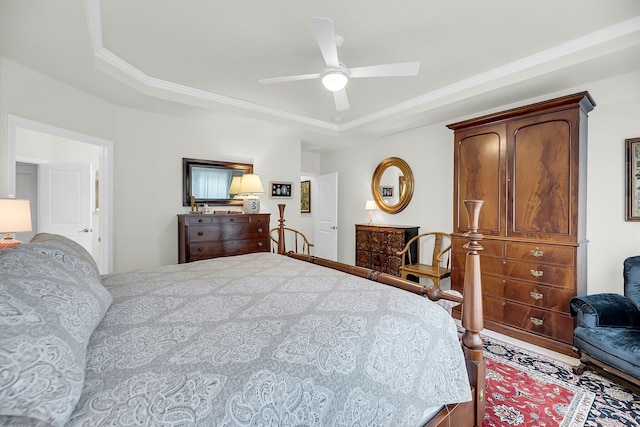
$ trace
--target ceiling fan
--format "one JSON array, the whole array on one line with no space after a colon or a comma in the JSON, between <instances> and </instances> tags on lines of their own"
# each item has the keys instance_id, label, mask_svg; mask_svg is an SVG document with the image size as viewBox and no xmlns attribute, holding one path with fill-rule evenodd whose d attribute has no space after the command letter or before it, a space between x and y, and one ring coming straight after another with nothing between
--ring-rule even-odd
<instances>
[{"instance_id":1,"label":"ceiling fan","mask_svg":"<svg viewBox=\"0 0 640 427\"><path fill-rule=\"evenodd\" d=\"M350 107L345 88L349 78L402 76L414 76L418 74L420 61L349 68L339 61L337 49L342 45L344 39L340 36L335 34L333 23L330 19L315 17L310 17L311 22L314 33L324 59L326 67L322 72L318 73L269 78L258 80L263 84L269 84L321 78L324 87L333 92L336 110L343 111Z\"/></svg>"}]
</instances>

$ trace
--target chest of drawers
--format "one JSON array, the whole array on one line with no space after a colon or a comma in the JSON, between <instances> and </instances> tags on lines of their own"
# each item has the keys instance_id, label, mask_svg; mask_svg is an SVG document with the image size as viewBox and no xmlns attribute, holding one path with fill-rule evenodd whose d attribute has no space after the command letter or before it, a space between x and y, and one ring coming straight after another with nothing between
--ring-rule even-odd
<instances>
[{"instance_id":1,"label":"chest of drawers","mask_svg":"<svg viewBox=\"0 0 640 427\"><path fill-rule=\"evenodd\" d=\"M480 252L485 323L486 328L563 353L571 354L574 322L569 313L569 303L572 297L576 295L575 283L579 281L584 274L578 267L586 255L586 245L553 244L546 242L518 242L501 239L486 238L480 242L484 249ZM466 251L463 247L467 239L455 235L452 239L452 288L461 292L464 275L464 265Z\"/></svg>"},{"instance_id":2,"label":"chest of drawers","mask_svg":"<svg viewBox=\"0 0 640 427\"><path fill-rule=\"evenodd\" d=\"M356 224L356 265L372 269L397 276L400 276L401 257L395 254L404 249L406 242L417 235L419 227L415 226L391 225L372 225ZM416 249L414 246L408 253L414 263L416 255Z\"/></svg>"},{"instance_id":3,"label":"chest of drawers","mask_svg":"<svg viewBox=\"0 0 640 427\"><path fill-rule=\"evenodd\" d=\"M258 252L268 252L270 248L269 228L270 220L270 214L225 214L221 215L197 214L183 214L178 216L179 263L183 263L212 258Z\"/></svg>"}]
</instances>

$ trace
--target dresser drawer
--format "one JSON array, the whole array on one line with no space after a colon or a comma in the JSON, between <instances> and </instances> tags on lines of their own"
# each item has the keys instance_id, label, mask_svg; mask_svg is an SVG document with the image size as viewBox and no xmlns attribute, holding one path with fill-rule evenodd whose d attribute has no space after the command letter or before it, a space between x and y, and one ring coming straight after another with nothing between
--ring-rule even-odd
<instances>
[{"instance_id":1,"label":"dresser drawer","mask_svg":"<svg viewBox=\"0 0 640 427\"><path fill-rule=\"evenodd\" d=\"M485 295L483 299L485 318L500 323L511 326L571 344L573 339L574 319L567 315L548 311L515 303L498 299Z\"/></svg>"},{"instance_id":2,"label":"dresser drawer","mask_svg":"<svg viewBox=\"0 0 640 427\"><path fill-rule=\"evenodd\" d=\"M270 249L270 240L267 238L263 239L231 240L215 242L195 243L188 244L188 251L191 260L200 259L206 259L216 257L236 255L257 252L268 252Z\"/></svg>"},{"instance_id":3,"label":"dresser drawer","mask_svg":"<svg viewBox=\"0 0 640 427\"><path fill-rule=\"evenodd\" d=\"M198 242L215 240L248 239L252 239L264 237L268 237L268 228L262 224L252 223L238 223L236 224L214 224L206 226L190 226L188 229L188 238L190 242Z\"/></svg>"},{"instance_id":4,"label":"dresser drawer","mask_svg":"<svg viewBox=\"0 0 640 427\"><path fill-rule=\"evenodd\" d=\"M269 215L265 214L238 214L234 215L228 214L200 214L198 215L189 215L185 216L184 221L186 225L206 225L214 223L217 224L235 224L266 223L268 227Z\"/></svg>"},{"instance_id":5,"label":"dresser drawer","mask_svg":"<svg viewBox=\"0 0 640 427\"><path fill-rule=\"evenodd\" d=\"M483 294L520 303L547 309L563 313L569 313L569 303L574 294L571 290L524 282L488 275L481 275Z\"/></svg>"},{"instance_id":6,"label":"dresser drawer","mask_svg":"<svg viewBox=\"0 0 640 427\"><path fill-rule=\"evenodd\" d=\"M526 261L538 263L555 264L561 265L567 267L575 267L575 249L572 247L527 243L513 242L505 242L505 248L506 258Z\"/></svg>"}]
</instances>

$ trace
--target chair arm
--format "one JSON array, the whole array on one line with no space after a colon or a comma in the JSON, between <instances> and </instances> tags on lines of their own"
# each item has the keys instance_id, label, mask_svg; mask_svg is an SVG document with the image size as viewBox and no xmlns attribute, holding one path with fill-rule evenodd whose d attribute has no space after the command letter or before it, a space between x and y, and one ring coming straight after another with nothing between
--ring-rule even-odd
<instances>
[{"instance_id":1,"label":"chair arm","mask_svg":"<svg viewBox=\"0 0 640 427\"><path fill-rule=\"evenodd\" d=\"M578 326L593 328L600 326L607 327L640 328L640 309L627 298L623 295L611 293L603 293L572 298L570 305L571 316L577 316Z\"/></svg>"}]
</instances>

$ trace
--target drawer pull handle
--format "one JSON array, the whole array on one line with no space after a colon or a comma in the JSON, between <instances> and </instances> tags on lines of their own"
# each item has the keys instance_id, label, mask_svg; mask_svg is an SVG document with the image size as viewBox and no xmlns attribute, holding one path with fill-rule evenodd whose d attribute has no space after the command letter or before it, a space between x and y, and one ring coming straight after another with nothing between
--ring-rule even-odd
<instances>
[{"instance_id":1,"label":"drawer pull handle","mask_svg":"<svg viewBox=\"0 0 640 427\"><path fill-rule=\"evenodd\" d=\"M262 228L258 228L257 232L258 230L258 233L262 233L263 231L263 229Z\"/></svg>"},{"instance_id":2,"label":"drawer pull handle","mask_svg":"<svg viewBox=\"0 0 640 427\"><path fill-rule=\"evenodd\" d=\"M535 257L542 257L544 254L544 252L537 247L536 248L530 251L531 255Z\"/></svg>"},{"instance_id":3,"label":"drawer pull handle","mask_svg":"<svg viewBox=\"0 0 640 427\"><path fill-rule=\"evenodd\" d=\"M203 222L203 219L199 218L201 219L198 219L198 222L201 223Z\"/></svg>"},{"instance_id":4,"label":"drawer pull handle","mask_svg":"<svg viewBox=\"0 0 640 427\"><path fill-rule=\"evenodd\" d=\"M532 270L534 269L530 270L530 274L535 277L543 277L544 272L541 270Z\"/></svg>"},{"instance_id":5,"label":"drawer pull handle","mask_svg":"<svg viewBox=\"0 0 640 427\"><path fill-rule=\"evenodd\" d=\"M202 247L198 247L197 251L199 252L203 252L204 250L204 248Z\"/></svg>"},{"instance_id":6,"label":"drawer pull handle","mask_svg":"<svg viewBox=\"0 0 640 427\"><path fill-rule=\"evenodd\" d=\"M544 321L541 319L536 318L534 317L530 317L530 319L531 323L535 325L535 326L539 326L543 325Z\"/></svg>"},{"instance_id":7,"label":"drawer pull handle","mask_svg":"<svg viewBox=\"0 0 640 427\"><path fill-rule=\"evenodd\" d=\"M204 232L203 231L199 231L197 234L200 236L204 235Z\"/></svg>"},{"instance_id":8,"label":"drawer pull handle","mask_svg":"<svg viewBox=\"0 0 640 427\"><path fill-rule=\"evenodd\" d=\"M544 295L540 293L531 291L533 292L530 292L530 295L533 299L538 300L542 300Z\"/></svg>"},{"instance_id":9,"label":"drawer pull handle","mask_svg":"<svg viewBox=\"0 0 640 427\"><path fill-rule=\"evenodd\" d=\"M262 242L258 242L258 247L262 247L263 245L263 243Z\"/></svg>"}]
</instances>

